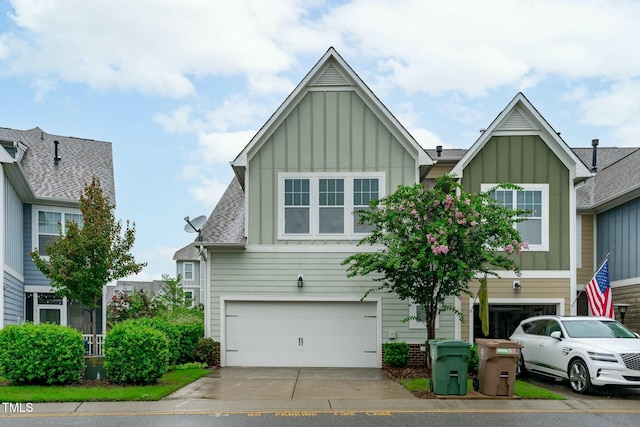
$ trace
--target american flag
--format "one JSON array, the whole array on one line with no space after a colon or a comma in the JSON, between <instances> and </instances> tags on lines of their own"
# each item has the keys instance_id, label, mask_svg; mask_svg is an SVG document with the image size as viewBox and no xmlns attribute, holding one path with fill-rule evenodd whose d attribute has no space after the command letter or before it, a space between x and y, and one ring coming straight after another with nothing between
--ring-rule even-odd
<instances>
[{"instance_id":1,"label":"american flag","mask_svg":"<svg viewBox=\"0 0 640 427\"><path fill-rule=\"evenodd\" d=\"M594 276L585 287L585 291L587 295L592 315L597 316L603 316L611 318L614 318L614 309L609 277L608 270L608 260L607 258Z\"/></svg>"}]
</instances>

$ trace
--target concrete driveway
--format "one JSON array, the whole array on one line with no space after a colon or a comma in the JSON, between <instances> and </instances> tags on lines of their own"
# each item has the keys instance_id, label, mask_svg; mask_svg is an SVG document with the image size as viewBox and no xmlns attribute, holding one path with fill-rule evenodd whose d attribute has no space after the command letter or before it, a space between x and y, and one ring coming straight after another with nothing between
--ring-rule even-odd
<instances>
[{"instance_id":1,"label":"concrete driveway","mask_svg":"<svg viewBox=\"0 0 640 427\"><path fill-rule=\"evenodd\" d=\"M562 381L540 375L532 374L524 380L531 384L548 390L567 399L584 400L599 400L606 399L629 400L640 400L640 389L634 388L608 387L597 387L592 394L577 394L573 392L568 381Z\"/></svg>"},{"instance_id":2,"label":"concrete driveway","mask_svg":"<svg viewBox=\"0 0 640 427\"><path fill-rule=\"evenodd\" d=\"M226 367L212 371L212 373L177 391L165 398L170 400L189 399L234 400L284 400L349 399L370 400L415 399L412 393L396 382L385 375L380 369L372 368L230 368Z\"/></svg>"}]
</instances>

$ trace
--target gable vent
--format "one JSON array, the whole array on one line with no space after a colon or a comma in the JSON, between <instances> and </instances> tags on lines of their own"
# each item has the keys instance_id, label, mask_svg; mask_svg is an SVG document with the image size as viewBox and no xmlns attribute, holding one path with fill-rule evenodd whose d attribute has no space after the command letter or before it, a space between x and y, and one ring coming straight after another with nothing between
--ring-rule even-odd
<instances>
[{"instance_id":1,"label":"gable vent","mask_svg":"<svg viewBox=\"0 0 640 427\"><path fill-rule=\"evenodd\" d=\"M510 131L515 130L537 130L524 116L520 111L514 110L503 122L499 127L498 130L506 130Z\"/></svg>"},{"instance_id":2,"label":"gable vent","mask_svg":"<svg viewBox=\"0 0 640 427\"><path fill-rule=\"evenodd\" d=\"M336 69L334 65L329 65L315 82L313 86L347 86L350 84L345 77Z\"/></svg>"}]
</instances>

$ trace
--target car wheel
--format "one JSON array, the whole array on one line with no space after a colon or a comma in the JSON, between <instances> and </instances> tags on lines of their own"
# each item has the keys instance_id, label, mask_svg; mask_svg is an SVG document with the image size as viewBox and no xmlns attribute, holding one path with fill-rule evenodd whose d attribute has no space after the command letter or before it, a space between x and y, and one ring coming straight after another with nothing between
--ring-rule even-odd
<instances>
[{"instance_id":1,"label":"car wheel","mask_svg":"<svg viewBox=\"0 0 640 427\"><path fill-rule=\"evenodd\" d=\"M521 378L527 378L528 376L528 372L525 365L524 360L524 359L522 352L516 366L516 377Z\"/></svg>"},{"instance_id":2,"label":"car wheel","mask_svg":"<svg viewBox=\"0 0 640 427\"><path fill-rule=\"evenodd\" d=\"M585 363L582 359L575 359L570 365L568 373L569 381L573 391L577 393L582 394L589 393L592 388L589 372L587 367Z\"/></svg>"}]
</instances>

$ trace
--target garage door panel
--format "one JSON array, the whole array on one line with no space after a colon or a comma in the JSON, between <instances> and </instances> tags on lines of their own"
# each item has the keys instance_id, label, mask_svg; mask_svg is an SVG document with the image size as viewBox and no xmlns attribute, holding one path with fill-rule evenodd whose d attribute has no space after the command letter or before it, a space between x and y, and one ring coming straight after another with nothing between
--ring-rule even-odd
<instances>
[{"instance_id":1,"label":"garage door panel","mask_svg":"<svg viewBox=\"0 0 640 427\"><path fill-rule=\"evenodd\" d=\"M232 301L227 303L227 323L226 334L227 366L265 366L378 367L376 303L366 302L298 302Z\"/></svg>"}]
</instances>

